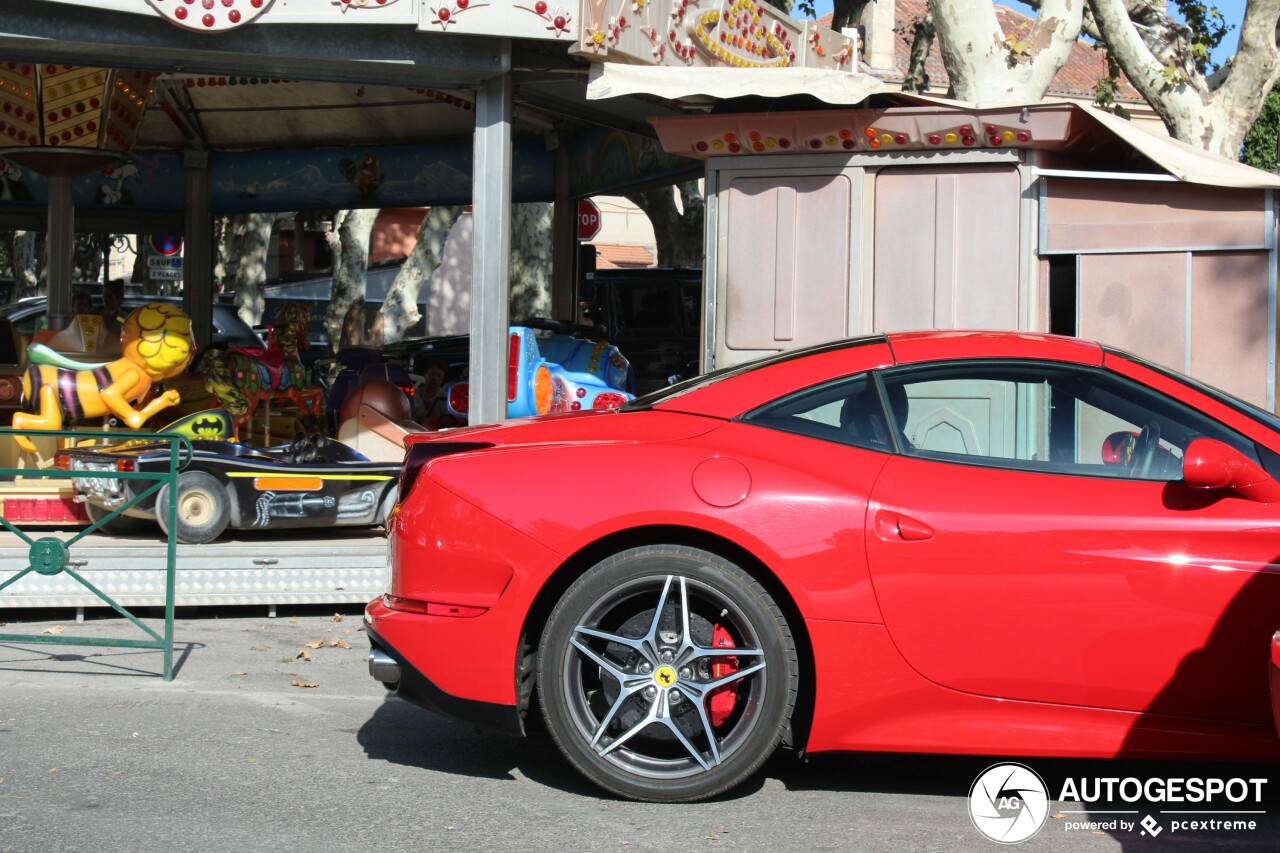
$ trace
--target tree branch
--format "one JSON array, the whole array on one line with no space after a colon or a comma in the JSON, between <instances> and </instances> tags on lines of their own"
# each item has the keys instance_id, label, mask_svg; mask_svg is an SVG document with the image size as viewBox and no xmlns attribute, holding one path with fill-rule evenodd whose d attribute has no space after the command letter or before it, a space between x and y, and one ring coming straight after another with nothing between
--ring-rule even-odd
<instances>
[{"instance_id":1,"label":"tree branch","mask_svg":"<svg viewBox=\"0 0 1280 853\"><path fill-rule=\"evenodd\" d=\"M1280 77L1280 51L1277 47L1277 29L1280 25L1280 0L1249 0L1241 26L1237 52L1218 86L1217 95L1225 103L1233 105L1254 101L1254 118L1261 109L1264 98Z\"/></svg>"}]
</instances>

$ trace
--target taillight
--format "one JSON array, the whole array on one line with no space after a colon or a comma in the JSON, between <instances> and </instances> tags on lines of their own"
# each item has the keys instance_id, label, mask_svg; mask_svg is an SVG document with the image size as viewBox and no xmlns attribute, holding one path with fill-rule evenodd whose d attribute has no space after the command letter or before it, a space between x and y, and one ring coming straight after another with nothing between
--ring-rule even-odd
<instances>
[{"instance_id":1,"label":"taillight","mask_svg":"<svg viewBox=\"0 0 1280 853\"><path fill-rule=\"evenodd\" d=\"M540 365L535 372L534 381L534 397L535 409L538 414L547 414L551 409L553 394L553 380L549 369L544 365Z\"/></svg>"},{"instance_id":2,"label":"taillight","mask_svg":"<svg viewBox=\"0 0 1280 853\"><path fill-rule=\"evenodd\" d=\"M404 393L407 398L411 399L413 398L415 389L412 383L407 383L403 384L397 383L397 387Z\"/></svg>"},{"instance_id":3,"label":"taillight","mask_svg":"<svg viewBox=\"0 0 1280 853\"><path fill-rule=\"evenodd\" d=\"M136 469L136 463L134 459L130 458L122 458L117 460L115 466L117 472L134 472Z\"/></svg>"},{"instance_id":4,"label":"taillight","mask_svg":"<svg viewBox=\"0 0 1280 853\"><path fill-rule=\"evenodd\" d=\"M519 375L519 365L522 341L519 335L513 333L509 338L509 354L507 370L508 388L508 402L516 401Z\"/></svg>"},{"instance_id":5,"label":"taillight","mask_svg":"<svg viewBox=\"0 0 1280 853\"><path fill-rule=\"evenodd\" d=\"M55 455L54 462L54 468L57 470L67 471L71 470L70 456L66 453L60 452Z\"/></svg>"},{"instance_id":6,"label":"taillight","mask_svg":"<svg viewBox=\"0 0 1280 853\"><path fill-rule=\"evenodd\" d=\"M615 409L620 407L627 402L627 397L621 393L613 392L602 392L596 396L592 404L593 409L600 410L611 409Z\"/></svg>"},{"instance_id":7,"label":"taillight","mask_svg":"<svg viewBox=\"0 0 1280 853\"><path fill-rule=\"evenodd\" d=\"M450 387L447 396L447 404L452 413L463 416L467 415L469 411L469 383L465 382L458 382Z\"/></svg>"},{"instance_id":8,"label":"taillight","mask_svg":"<svg viewBox=\"0 0 1280 853\"><path fill-rule=\"evenodd\" d=\"M21 390L21 386L19 382L13 378L9 377L0 377L0 400L5 402L16 399L20 396Z\"/></svg>"}]
</instances>

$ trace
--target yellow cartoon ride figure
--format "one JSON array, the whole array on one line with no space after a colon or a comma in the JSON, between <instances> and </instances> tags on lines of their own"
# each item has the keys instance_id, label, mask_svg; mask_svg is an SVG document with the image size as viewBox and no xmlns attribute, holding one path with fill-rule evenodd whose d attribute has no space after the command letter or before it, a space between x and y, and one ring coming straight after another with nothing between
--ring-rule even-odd
<instances>
[{"instance_id":1,"label":"yellow cartoon ride figure","mask_svg":"<svg viewBox=\"0 0 1280 853\"><path fill-rule=\"evenodd\" d=\"M95 363L75 362L35 344L29 350L30 365L23 381L23 400L35 413L18 413L13 416L12 427L21 430L59 430L65 421L116 415L131 430L137 430L156 413L179 402L181 397L176 390L167 390L137 410L131 405L146 398L154 383L175 377L186 369L193 355L189 317L180 309L164 303L150 303L133 310L127 317L121 331L122 357L115 361ZM26 436L14 435L15 441L27 452L36 452L35 444Z\"/></svg>"}]
</instances>

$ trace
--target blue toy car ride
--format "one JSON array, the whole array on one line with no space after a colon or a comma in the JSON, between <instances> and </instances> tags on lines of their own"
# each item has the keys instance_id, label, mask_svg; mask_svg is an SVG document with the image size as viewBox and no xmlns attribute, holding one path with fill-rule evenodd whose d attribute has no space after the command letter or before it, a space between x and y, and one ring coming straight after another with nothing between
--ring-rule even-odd
<instances>
[{"instance_id":1,"label":"blue toy car ride","mask_svg":"<svg viewBox=\"0 0 1280 853\"><path fill-rule=\"evenodd\" d=\"M524 325L509 327L507 417L524 417L555 412L617 408L634 398L635 376L630 364L616 347L604 340L593 340L579 335L594 329L558 321L537 319L525 321ZM465 379L453 383L446 389L449 413L464 419L469 407L469 386Z\"/></svg>"}]
</instances>

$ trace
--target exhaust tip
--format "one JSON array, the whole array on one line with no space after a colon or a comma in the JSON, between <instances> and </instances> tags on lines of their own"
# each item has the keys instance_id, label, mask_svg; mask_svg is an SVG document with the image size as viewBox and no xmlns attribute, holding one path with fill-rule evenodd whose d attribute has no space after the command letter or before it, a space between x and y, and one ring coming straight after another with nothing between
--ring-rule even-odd
<instances>
[{"instance_id":1,"label":"exhaust tip","mask_svg":"<svg viewBox=\"0 0 1280 853\"><path fill-rule=\"evenodd\" d=\"M401 678L401 669L399 664L385 652L376 647L371 647L368 656L368 666L370 675L376 680L388 685L397 684Z\"/></svg>"}]
</instances>

